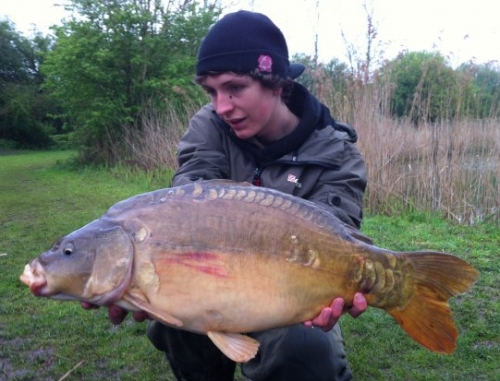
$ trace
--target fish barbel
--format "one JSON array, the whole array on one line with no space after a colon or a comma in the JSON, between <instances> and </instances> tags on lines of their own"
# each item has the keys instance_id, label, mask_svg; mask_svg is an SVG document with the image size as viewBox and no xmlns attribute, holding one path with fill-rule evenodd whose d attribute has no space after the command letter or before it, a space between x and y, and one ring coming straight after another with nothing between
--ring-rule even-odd
<instances>
[{"instance_id":1,"label":"fish barbel","mask_svg":"<svg viewBox=\"0 0 500 381\"><path fill-rule=\"evenodd\" d=\"M364 293L369 306L380 308L388 312L414 340L430 350L441 353L451 353L456 347L457 334L448 300L455 295L467 291L479 276L478 271L465 261L453 255L436 252L395 252L374 246L368 238L344 224L330 212L310 202L275 190L230 182L208 181L144 193L117 203L98 219L60 239L52 248L27 264L20 278L31 290L34 295L63 300L77 300L105 306L115 304L132 311L142 310L165 324L189 331L207 334L221 351L236 362L245 362L255 356L259 343L243 333L270 329L311 320L337 296L351 302L356 291Z\"/></svg>"}]
</instances>

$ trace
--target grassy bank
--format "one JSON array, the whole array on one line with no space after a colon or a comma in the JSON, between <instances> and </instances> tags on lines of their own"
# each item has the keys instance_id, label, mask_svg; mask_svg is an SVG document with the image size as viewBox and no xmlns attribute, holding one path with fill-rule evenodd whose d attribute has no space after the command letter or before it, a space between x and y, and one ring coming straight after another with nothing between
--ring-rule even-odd
<instances>
[{"instance_id":1,"label":"grassy bank","mask_svg":"<svg viewBox=\"0 0 500 381\"><path fill-rule=\"evenodd\" d=\"M70 370L67 380L173 380L163 356L153 348L144 334L145 323L135 323L130 317L118 328L108 322L105 310L85 311L75 302L66 303L34 298L18 279L26 262L48 249L59 237L76 229L102 214L110 205L131 195L165 186L169 183L169 174L157 172L133 174L125 170L72 170L63 164L71 153L66 152L0 155L0 312L0 380L60 380ZM471 292L454 299L452 305L460 335L457 352L450 356L432 354L411 341L386 313L372 308L356 320L345 316L342 322L346 338L348 355L358 380L496 380L500 348L500 296L498 280L500 265L497 260L500 240L499 226L480 224L474 227L452 225L441 219L418 214L397 217L368 216L363 227L364 233L374 238L379 246L400 250L434 249L451 252L468 260L482 272L481 278Z\"/></svg>"}]
</instances>

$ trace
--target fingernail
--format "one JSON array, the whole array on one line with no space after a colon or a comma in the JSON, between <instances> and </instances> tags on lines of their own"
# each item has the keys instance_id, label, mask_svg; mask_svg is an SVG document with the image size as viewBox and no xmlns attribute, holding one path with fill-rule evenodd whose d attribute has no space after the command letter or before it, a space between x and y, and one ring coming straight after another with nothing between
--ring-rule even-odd
<instances>
[{"instance_id":1,"label":"fingernail","mask_svg":"<svg viewBox=\"0 0 500 381\"><path fill-rule=\"evenodd\" d=\"M355 296L355 301L358 303L363 303L365 299L364 295L359 293L358 292Z\"/></svg>"}]
</instances>

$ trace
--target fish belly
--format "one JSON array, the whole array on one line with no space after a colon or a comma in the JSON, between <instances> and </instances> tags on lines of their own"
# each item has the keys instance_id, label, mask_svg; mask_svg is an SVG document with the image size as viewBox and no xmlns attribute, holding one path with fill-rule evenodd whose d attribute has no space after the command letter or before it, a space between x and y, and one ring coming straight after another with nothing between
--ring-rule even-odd
<instances>
[{"instance_id":1,"label":"fish belly","mask_svg":"<svg viewBox=\"0 0 500 381\"><path fill-rule=\"evenodd\" d=\"M342 292L340 285L333 285L332 280L335 276L318 269L253 253L228 254L212 252L204 252L171 254L161 256L152 262L157 280L142 287L150 303L157 308L168 313L183 322L183 329L200 332L214 331L241 332L257 331L306 321L316 316L322 308L329 304L335 295Z\"/></svg>"}]
</instances>

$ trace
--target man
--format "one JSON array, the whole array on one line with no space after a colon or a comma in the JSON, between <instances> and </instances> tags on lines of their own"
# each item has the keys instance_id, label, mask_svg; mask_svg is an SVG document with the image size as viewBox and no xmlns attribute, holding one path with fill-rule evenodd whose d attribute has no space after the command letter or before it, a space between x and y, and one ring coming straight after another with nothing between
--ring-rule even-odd
<instances>
[{"instance_id":1,"label":"man","mask_svg":"<svg viewBox=\"0 0 500 381\"><path fill-rule=\"evenodd\" d=\"M179 169L172 180L174 186L200 180L225 179L250 182L254 184L276 189L308 199L329 209L347 224L359 229L362 217L362 202L366 181L364 161L352 143L357 139L354 130L333 120L328 109L318 101L303 87L292 80L305 69L300 65L289 65L286 42L280 30L263 14L241 11L224 17L210 29L199 50L196 80L205 90L212 101L192 118L189 128L179 145ZM350 380L351 374L343 350L343 341L337 321L343 311L344 300L338 298L313 321L306 324L250 334L262 344L257 357L242 365L243 373L253 381L264 380ZM148 336L156 347L165 352L178 380L232 380L235 364L221 354L206 336L191 333L164 326L153 320L148 326ZM359 294L355 298L352 314L357 317L366 307L366 300ZM315 325L323 327L327 331L311 329Z\"/></svg>"},{"instance_id":2,"label":"man","mask_svg":"<svg viewBox=\"0 0 500 381\"><path fill-rule=\"evenodd\" d=\"M209 95L211 103L200 110L192 119L185 135L179 145L179 169L172 180L174 186L202 180L221 179L250 182L255 185L273 188L315 202L335 214L346 224L359 229L362 218L362 204L366 181L365 165L362 156L354 145L356 134L352 128L338 123L332 118L328 109L299 84L293 81L305 68L301 65L289 65L288 50L283 34L270 19L259 13L240 11L225 16L210 29L199 50L195 79ZM349 314L356 317L366 309L367 304L363 294L356 294L353 301L346 302L338 297L313 320L299 325L248 334L261 342L257 357L242 365L242 372L253 381L293 381L350 380L352 376L344 352L343 338L337 321L349 304ZM206 336L168 327L156 321L149 321L147 331L148 337L159 350L164 351L178 381L230 381L234 378L235 363L224 356ZM119 325L127 313L115 306L109 308L110 321ZM147 317L142 313L134 313L139 322Z\"/></svg>"}]
</instances>

